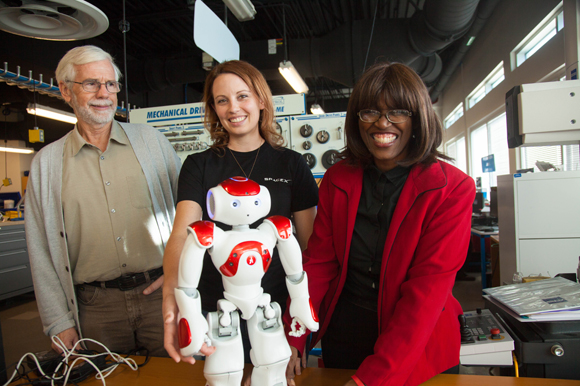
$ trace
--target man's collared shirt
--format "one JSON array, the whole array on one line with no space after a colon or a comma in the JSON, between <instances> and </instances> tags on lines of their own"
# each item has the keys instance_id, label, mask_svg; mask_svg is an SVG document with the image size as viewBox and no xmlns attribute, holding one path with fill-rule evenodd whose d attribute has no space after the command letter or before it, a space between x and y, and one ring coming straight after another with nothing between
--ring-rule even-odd
<instances>
[{"instance_id":1,"label":"man's collared shirt","mask_svg":"<svg viewBox=\"0 0 580 386\"><path fill-rule=\"evenodd\" d=\"M125 133L118 123L114 120L107 149L103 152L97 147L89 143L81 136L76 127L66 141L64 149L62 195L65 226L74 284L79 284L87 282L111 280L125 274L147 271L162 266L163 244L154 216L151 199L145 176Z\"/></svg>"}]
</instances>

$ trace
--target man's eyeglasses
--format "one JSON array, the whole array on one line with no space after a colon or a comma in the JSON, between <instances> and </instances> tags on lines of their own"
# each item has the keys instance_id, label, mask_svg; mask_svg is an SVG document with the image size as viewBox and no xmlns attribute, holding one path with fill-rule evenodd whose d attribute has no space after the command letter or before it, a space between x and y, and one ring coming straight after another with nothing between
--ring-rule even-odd
<instances>
[{"instance_id":1,"label":"man's eyeglasses","mask_svg":"<svg viewBox=\"0 0 580 386\"><path fill-rule=\"evenodd\" d=\"M357 113L361 121L368 123L373 123L378 121L383 114L389 122L394 123L402 123L407 121L412 115L410 111L402 109L388 111L384 114L376 110L367 110L362 110Z\"/></svg>"},{"instance_id":2,"label":"man's eyeglasses","mask_svg":"<svg viewBox=\"0 0 580 386\"><path fill-rule=\"evenodd\" d=\"M88 79L81 82L71 81L66 81L69 82L79 84L82 86L83 90L87 92L94 93L99 91L102 85L105 85L106 90L110 93L116 93L120 92L122 86L120 82L114 81L107 81L104 83L99 82L98 80L92 79Z\"/></svg>"}]
</instances>

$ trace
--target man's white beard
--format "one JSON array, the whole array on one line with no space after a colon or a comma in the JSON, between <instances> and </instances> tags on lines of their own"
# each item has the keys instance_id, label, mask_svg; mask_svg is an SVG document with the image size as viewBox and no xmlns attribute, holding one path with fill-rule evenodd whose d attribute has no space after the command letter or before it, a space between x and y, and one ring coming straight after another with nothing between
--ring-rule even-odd
<instances>
[{"instance_id":1,"label":"man's white beard","mask_svg":"<svg viewBox=\"0 0 580 386\"><path fill-rule=\"evenodd\" d=\"M81 120L89 124L96 125L101 125L106 124L110 122L114 119L115 109L113 105L109 110L102 112L96 112L92 111L89 107L85 106L80 106L77 102L76 96L73 92L71 102L74 110Z\"/></svg>"}]
</instances>

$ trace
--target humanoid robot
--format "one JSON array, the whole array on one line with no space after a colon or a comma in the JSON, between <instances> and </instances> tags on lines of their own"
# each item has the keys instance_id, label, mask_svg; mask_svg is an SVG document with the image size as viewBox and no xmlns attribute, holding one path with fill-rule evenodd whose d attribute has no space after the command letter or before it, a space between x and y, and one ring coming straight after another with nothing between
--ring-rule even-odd
<instances>
[{"instance_id":1,"label":"humanoid robot","mask_svg":"<svg viewBox=\"0 0 580 386\"><path fill-rule=\"evenodd\" d=\"M300 247L293 233L290 220L282 216L267 217L257 229L249 228L251 224L266 216L270 212L271 199L267 188L245 177L233 177L210 189L207 195L207 210L210 218L232 226L233 230L223 231L211 221L198 221L188 226L188 235L180 258L178 280L175 294L179 310L179 343L183 357L197 354L204 342L216 348L215 352L205 359L204 375L209 386L239 386L242 380L244 364L243 346L239 328L240 316L247 321L249 339L251 344L250 358L254 366L251 378L252 386L286 385L285 371L291 352L284 333L280 306L261 288L261 280L271 263L273 248L277 246L282 264L286 274L286 283L291 300L289 313L293 318L290 334L297 336L304 334L307 327L311 331L318 331L318 319L310 301L307 276L302 267L302 255ZM204 253L207 249L214 265L221 272L224 288L224 298L218 301L217 312L210 312L206 319L202 315L200 294L197 289L202 269Z\"/></svg>"}]
</instances>

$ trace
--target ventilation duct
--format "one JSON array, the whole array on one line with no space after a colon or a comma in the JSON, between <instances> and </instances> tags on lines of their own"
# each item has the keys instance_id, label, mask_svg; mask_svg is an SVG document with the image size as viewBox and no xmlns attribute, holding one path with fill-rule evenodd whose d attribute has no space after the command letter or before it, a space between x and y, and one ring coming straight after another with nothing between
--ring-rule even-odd
<instances>
[{"instance_id":1,"label":"ventilation duct","mask_svg":"<svg viewBox=\"0 0 580 386\"><path fill-rule=\"evenodd\" d=\"M437 53L464 35L471 26L480 0L426 0L423 11L418 11L409 19L382 19L376 21L370 46L371 24L368 20L360 20L340 27L320 38L288 40L288 48L292 61L304 78L323 76L351 88L365 69L365 59L369 48L367 67L375 62L394 61L405 63L415 69L427 84L435 82L442 72L442 62ZM137 83L131 81L130 88L135 92L157 91L170 86L188 83L203 82L207 73L201 68L201 57L189 57L162 61L156 60L129 63L131 79L144 79ZM280 75L277 70L279 59L276 55L267 55L267 41L261 42L241 42L241 55L262 70L267 80L279 79Z\"/></svg>"},{"instance_id":2,"label":"ventilation duct","mask_svg":"<svg viewBox=\"0 0 580 386\"><path fill-rule=\"evenodd\" d=\"M447 84L450 78L457 68L465 55L469 49L468 42L471 39L477 37L480 31L491 16L499 0L482 0L477 10L477 14L475 20L467 34L463 38L456 53L448 63L442 74L437 80L435 86L431 88L430 93L431 100L435 102L441 92Z\"/></svg>"}]
</instances>

